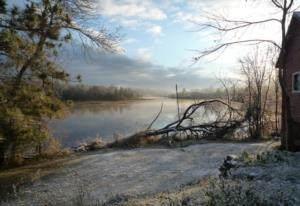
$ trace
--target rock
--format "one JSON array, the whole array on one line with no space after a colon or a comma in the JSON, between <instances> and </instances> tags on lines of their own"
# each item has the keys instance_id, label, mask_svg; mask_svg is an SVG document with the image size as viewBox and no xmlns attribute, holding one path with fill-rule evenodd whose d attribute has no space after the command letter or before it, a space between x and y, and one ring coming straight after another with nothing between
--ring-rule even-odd
<instances>
[{"instance_id":1,"label":"rock","mask_svg":"<svg viewBox=\"0 0 300 206\"><path fill-rule=\"evenodd\" d=\"M239 158L235 155L231 155L233 154L229 155L225 158L229 161L233 160L237 160Z\"/></svg>"},{"instance_id":2,"label":"rock","mask_svg":"<svg viewBox=\"0 0 300 206\"><path fill-rule=\"evenodd\" d=\"M86 151L86 146L85 145L81 145L74 149L75 152L81 152Z\"/></svg>"},{"instance_id":3,"label":"rock","mask_svg":"<svg viewBox=\"0 0 300 206\"><path fill-rule=\"evenodd\" d=\"M227 177L230 175L231 175L231 171L229 171L233 168L235 168L241 165L239 161L237 161L238 157L235 155L228 155L224 160L222 165L221 165L219 169L220 173L220 175L218 176L226 178Z\"/></svg>"},{"instance_id":4,"label":"rock","mask_svg":"<svg viewBox=\"0 0 300 206\"><path fill-rule=\"evenodd\" d=\"M95 150L103 148L105 144L104 143L102 140L97 140L99 139L96 140L92 142L88 145L88 150Z\"/></svg>"},{"instance_id":5,"label":"rock","mask_svg":"<svg viewBox=\"0 0 300 206\"><path fill-rule=\"evenodd\" d=\"M253 180L260 175L257 173L252 172L248 174L247 177L248 180Z\"/></svg>"}]
</instances>

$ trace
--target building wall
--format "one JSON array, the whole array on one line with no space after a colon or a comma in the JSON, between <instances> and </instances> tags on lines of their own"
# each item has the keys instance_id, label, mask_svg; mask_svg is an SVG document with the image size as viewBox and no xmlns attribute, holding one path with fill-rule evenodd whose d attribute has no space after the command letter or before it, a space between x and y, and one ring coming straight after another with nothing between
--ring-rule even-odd
<instances>
[{"instance_id":1,"label":"building wall","mask_svg":"<svg viewBox=\"0 0 300 206\"><path fill-rule=\"evenodd\" d=\"M300 93L297 93L293 92L293 74L296 72L300 72L300 22L296 21L295 25L293 25L295 29L292 35L292 37L287 54L286 64L287 72L287 77L286 82L288 89L288 93L290 97L291 102L291 106L292 116L295 122L294 124L293 122L293 136L294 142L296 146L300 146Z\"/></svg>"}]
</instances>

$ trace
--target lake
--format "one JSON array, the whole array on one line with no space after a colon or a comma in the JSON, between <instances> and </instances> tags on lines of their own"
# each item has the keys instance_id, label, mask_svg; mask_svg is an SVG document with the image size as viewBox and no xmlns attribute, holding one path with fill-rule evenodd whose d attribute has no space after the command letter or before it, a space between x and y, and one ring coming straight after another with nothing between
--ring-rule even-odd
<instances>
[{"instance_id":1,"label":"lake","mask_svg":"<svg viewBox=\"0 0 300 206\"><path fill-rule=\"evenodd\" d=\"M161 98L153 98L155 99L144 100L111 102L105 101L81 103L75 103L70 112L64 119L51 121L49 124L50 129L53 133L55 137L59 138L64 146L68 147L75 146L81 143L100 137L105 141L111 141L115 139L130 135L134 133L142 130L148 127L159 111L162 103L163 103L163 110L158 120L154 123L153 128L160 128L171 122L177 118L177 105L175 99ZM180 100L180 111L182 112L191 104L195 102L192 100Z\"/></svg>"}]
</instances>

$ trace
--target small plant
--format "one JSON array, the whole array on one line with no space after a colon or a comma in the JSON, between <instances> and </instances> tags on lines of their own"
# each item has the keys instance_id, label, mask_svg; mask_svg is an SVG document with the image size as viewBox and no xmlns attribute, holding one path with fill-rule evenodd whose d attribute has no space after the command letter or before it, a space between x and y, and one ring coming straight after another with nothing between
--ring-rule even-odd
<instances>
[{"instance_id":1,"label":"small plant","mask_svg":"<svg viewBox=\"0 0 300 206\"><path fill-rule=\"evenodd\" d=\"M238 159L240 161L246 164L251 164L256 160L256 156L245 151L244 150Z\"/></svg>"},{"instance_id":2,"label":"small plant","mask_svg":"<svg viewBox=\"0 0 300 206\"><path fill-rule=\"evenodd\" d=\"M113 196L110 198L105 202L100 205L103 206L109 206L116 205L120 205L119 203L125 202L129 200L129 196L120 194L116 194L118 195Z\"/></svg>"},{"instance_id":3,"label":"small plant","mask_svg":"<svg viewBox=\"0 0 300 206\"><path fill-rule=\"evenodd\" d=\"M74 198L73 203L74 206L100 206L103 204L98 200L93 198L90 193L86 190L84 186L81 185L78 189L77 194L78 195Z\"/></svg>"},{"instance_id":4,"label":"small plant","mask_svg":"<svg viewBox=\"0 0 300 206\"><path fill-rule=\"evenodd\" d=\"M263 206L286 205L297 205L295 200L289 191L282 191L277 188L273 191L269 191L267 195L263 190L263 188L257 187L257 184L247 181L241 181L225 180L223 179L218 181L212 182L211 186L207 189L206 196L208 198L207 205L210 206L234 206L238 205L251 206Z\"/></svg>"},{"instance_id":5,"label":"small plant","mask_svg":"<svg viewBox=\"0 0 300 206\"><path fill-rule=\"evenodd\" d=\"M251 164L258 164L275 163L285 161L287 161L288 163L289 158L292 154L288 152L272 150L273 151L266 151L261 153L255 154L250 154L247 152L243 152L239 158L238 160L248 165Z\"/></svg>"},{"instance_id":6,"label":"small plant","mask_svg":"<svg viewBox=\"0 0 300 206\"><path fill-rule=\"evenodd\" d=\"M285 161L288 161L288 157L291 156L291 153L283 151L267 151L260 154L257 154L256 159L257 162L264 163L273 163Z\"/></svg>"}]
</instances>

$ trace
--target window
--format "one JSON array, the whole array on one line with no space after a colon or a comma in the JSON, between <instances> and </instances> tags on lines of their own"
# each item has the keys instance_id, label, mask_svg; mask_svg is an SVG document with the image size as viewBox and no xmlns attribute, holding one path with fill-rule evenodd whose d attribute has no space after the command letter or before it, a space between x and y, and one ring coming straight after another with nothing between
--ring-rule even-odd
<instances>
[{"instance_id":1,"label":"window","mask_svg":"<svg viewBox=\"0 0 300 206\"><path fill-rule=\"evenodd\" d=\"M297 93L299 92L300 94L300 72L297 72L293 74L293 92L297 92Z\"/></svg>"}]
</instances>

